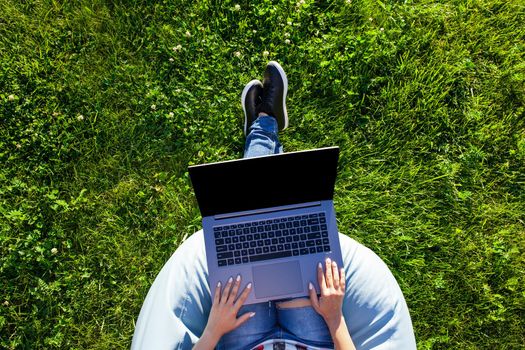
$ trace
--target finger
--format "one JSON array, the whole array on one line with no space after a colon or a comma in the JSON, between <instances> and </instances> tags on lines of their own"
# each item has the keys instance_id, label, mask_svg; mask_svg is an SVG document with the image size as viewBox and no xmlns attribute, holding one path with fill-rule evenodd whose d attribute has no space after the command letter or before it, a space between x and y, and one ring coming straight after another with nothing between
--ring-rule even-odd
<instances>
[{"instance_id":1,"label":"finger","mask_svg":"<svg viewBox=\"0 0 525 350\"><path fill-rule=\"evenodd\" d=\"M213 302L213 304L218 304L220 301L221 283L220 281L219 281L216 286L215 291Z\"/></svg>"},{"instance_id":2,"label":"finger","mask_svg":"<svg viewBox=\"0 0 525 350\"><path fill-rule=\"evenodd\" d=\"M235 301L240 285L241 277L240 275L237 275L236 279L233 285L233 287L228 297L228 298L227 302L231 304Z\"/></svg>"},{"instance_id":3,"label":"finger","mask_svg":"<svg viewBox=\"0 0 525 350\"><path fill-rule=\"evenodd\" d=\"M326 284L327 288L332 288L333 286L332 270L331 265L331 259L329 258L327 258L325 263L326 267L325 265L326 272L325 270L326 280Z\"/></svg>"},{"instance_id":4,"label":"finger","mask_svg":"<svg viewBox=\"0 0 525 350\"><path fill-rule=\"evenodd\" d=\"M346 285L346 278L344 268L341 268L340 271L340 286L343 291L345 291Z\"/></svg>"},{"instance_id":5,"label":"finger","mask_svg":"<svg viewBox=\"0 0 525 350\"><path fill-rule=\"evenodd\" d=\"M238 318L237 319L235 323L235 328L239 327L241 325L254 316L255 316L255 312L250 312L242 315Z\"/></svg>"},{"instance_id":6,"label":"finger","mask_svg":"<svg viewBox=\"0 0 525 350\"><path fill-rule=\"evenodd\" d=\"M332 270L333 282L333 286L335 289L339 289L340 280L339 275L339 273L336 261L333 261L331 266Z\"/></svg>"},{"instance_id":7,"label":"finger","mask_svg":"<svg viewBox=\"0 0 525 350\"><path fill-rule=\"evenodd\" d=\"M238 312L238 310L244 303L248 297L250 292L251 292L252 286L252 282L248 283L238 299L237 300L234 305L234 307Z\"/></svg>"},{"instance_id":8,"label":"finger","mask_svg":"<svg viewBox=\"0 0 525 350\"><path fill-rule=\"evenodd\" d=\"M222 293L221 302L222 303L226 303L228 299L230 292L233 280L233 279L234 278L230 277Z\"/></svg>"},{"instance_id":9,"label":"finger","mask_svg":"<svg viewBox=\"0 0 525 350\"><path fill-rule=\"evenodd\" d=\"M325 288L326 290L326 282L325 277L323 271L322 265L319 261L317 269L318 278L318 282L321 289L321 293Z\"/></svg>"},{"instance_id":10,"label":"finger","mask_svg":"<svg viewBox=\"0 0 525 350\"><path fill-rule=\"evenodd\" d=\"M315 311L319 313L319 302L316 289L315 288L314 286L310 281L309 286L309 293L311 304Z\"/></svg>"}]
</instances>

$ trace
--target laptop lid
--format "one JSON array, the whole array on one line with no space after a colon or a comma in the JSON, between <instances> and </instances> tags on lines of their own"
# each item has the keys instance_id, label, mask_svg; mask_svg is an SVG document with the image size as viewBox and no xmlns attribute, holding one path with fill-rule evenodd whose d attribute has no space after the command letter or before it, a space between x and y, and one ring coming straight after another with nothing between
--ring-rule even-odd
<instances>
[{"instance_id":1,"label":"laptop lid","mask_svg":"<svg viewBox=\"0 0 525 350\"><path fill-rule=\"evenodd\" d=\"M191 166L188 169L202 217L272 207L333 199L339 151L339 147L331 147L304 151L283 153L279 154Z\"/></svg>"}]
</instances>

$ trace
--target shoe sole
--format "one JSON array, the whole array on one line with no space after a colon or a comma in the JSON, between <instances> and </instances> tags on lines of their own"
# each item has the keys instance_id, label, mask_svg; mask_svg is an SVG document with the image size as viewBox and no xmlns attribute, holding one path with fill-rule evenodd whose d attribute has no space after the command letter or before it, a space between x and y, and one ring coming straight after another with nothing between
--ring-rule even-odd
<instances>
[{"instance_id":1,"label":"shoe sole","mask_svg":"<svg viewBox=\"0 0 525 350\"><path fill-rule=\"evenodd\" d=\"M245 99L248 92L254 85L260 85L262 88L263 86L262 82L256 79L254 79L245 85L241 95L241 105L242 105L245 118L244 131L245 136L247 132L248 117L247 112L245 106Z\"/></svg>"},{"instance_id":2,"label":"shoe sole","mask_svg":"<svg viewBox=\"0 0 525 350\"><path fill-rule=\"evenodd\" d=\"M284 123L284 127L280 130L283 130L287 128L289 124L288 122L288 118L286 106L286 99L288 87L288 82L286 74L281 66L278 62L274 61L271 61L266 65L271 66L269 65L274 66L278 70L281 77L283 81L284 88L283 97L283 102L282 100L283 105Z\"/></svg>"}]
</instances>

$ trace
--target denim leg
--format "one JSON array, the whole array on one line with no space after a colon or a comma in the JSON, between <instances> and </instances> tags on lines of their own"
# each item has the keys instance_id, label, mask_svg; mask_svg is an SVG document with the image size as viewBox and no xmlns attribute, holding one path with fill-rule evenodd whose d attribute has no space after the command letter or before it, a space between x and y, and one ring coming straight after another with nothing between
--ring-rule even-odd
<instances>
[{"instance_id":1,"label":"denim leg","mask_svg":"<svg viewBox=\"0 0 525 350\"><path fill-rule=\"evenodd\" d=\"M255 315L239 327L223 336L217 345L216 349L221 350L225 349L230 350L242 350L254 348L258 344L266 340L275 338L278 333L276 310L275 303L271 302L260 303L242 306L239 311L238 316L251 312L255 312Z\"/></svg>"},{"instance_id":2,"label":"denim leg","mask_svg":"<svg viewBox=\"0 0 525 350\"><path fill-rule=\"evenodd\" d=\"M306 307L277 308L277 316L279 324L283 331L283 338L297 341L302 343L324 348L333 348L334 346L329 330L323 318L310 306L304 306Z\"/></svg>"},{"instance_id":3,"label":"denim leg","mask_svg":"<svg viewBox=\"0 0 525 350\"><path fill-rule=\"evenodd\" d=\"M276 119L270 116L259 116L252 124L249 129L249 133L246 139L244 154L244 158L263 156L281 153L284 152L278 138L278 125Z\"/></svg>"}]
</instances>

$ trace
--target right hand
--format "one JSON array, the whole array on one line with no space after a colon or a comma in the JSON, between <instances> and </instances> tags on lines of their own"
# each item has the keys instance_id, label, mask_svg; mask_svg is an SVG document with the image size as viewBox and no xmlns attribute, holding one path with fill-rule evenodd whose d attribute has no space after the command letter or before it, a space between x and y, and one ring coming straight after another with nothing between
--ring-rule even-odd
<instances>
[{"instance_id":1,"label":"right hand","mask_svg":"<svg viewBox=\"0 0 525 350\"><path fill-rule=\"evenodd\" d=\"M329 328L338 326L343 317L342 312L342 305L345 293L345 275L343 267L338 271L337 263L327 258L325 264L326 271L324 274L322 266L320 262L317 270L319 285L321 289L321 295L319 299L316 290L312 283L309 284L310 298L313 308L317 312L323 317Z\"/></svg>"}]
</instances>

